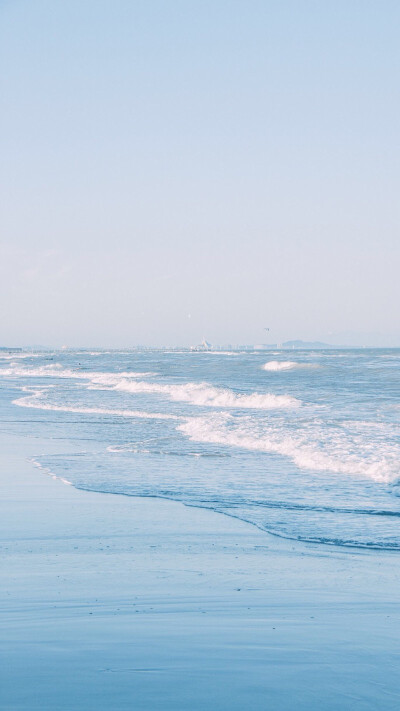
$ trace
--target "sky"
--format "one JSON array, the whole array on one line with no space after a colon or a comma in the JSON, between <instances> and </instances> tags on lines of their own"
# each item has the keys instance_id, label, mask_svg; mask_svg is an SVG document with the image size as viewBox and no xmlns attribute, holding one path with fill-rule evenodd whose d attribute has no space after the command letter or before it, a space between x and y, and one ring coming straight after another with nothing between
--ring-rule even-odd
<instances>
[{"instance_id":1,"label":"sky","mask_svg":"<svg viewBox=\"0 0 400 711\"><path fill-rule=\"evenodd\" d=\"M400 346L400 324L397 312L400 299L400 240L399 43L400 3L396 0L145 0L0 0L0 345L100 346L191 345L205 339L216 344L246 344L299 339L375 346Z\"/></svg>"}]
</instances>

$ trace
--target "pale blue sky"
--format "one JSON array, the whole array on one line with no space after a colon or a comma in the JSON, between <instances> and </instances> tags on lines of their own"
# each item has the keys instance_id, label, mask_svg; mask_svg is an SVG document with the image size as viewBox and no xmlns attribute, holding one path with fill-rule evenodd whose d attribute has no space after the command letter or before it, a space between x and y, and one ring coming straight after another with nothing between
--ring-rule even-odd
<instances>
[{"instance_id":1,"label":"pale blue sky","mask_svg":"<svg viewBox=\"0 0 400 711\"><path fill-rule=\"evenodd\" d=\"M400 3L396 1L182 0L45 0L0 0L1 146L0 344L37 343L79 345L192 344L204 337L215 343L257 343L265 340L263 326L270 326L270 341L297 338L400 346L399 227L400 150L399 137Z\"/></svg>"}]
</instances>

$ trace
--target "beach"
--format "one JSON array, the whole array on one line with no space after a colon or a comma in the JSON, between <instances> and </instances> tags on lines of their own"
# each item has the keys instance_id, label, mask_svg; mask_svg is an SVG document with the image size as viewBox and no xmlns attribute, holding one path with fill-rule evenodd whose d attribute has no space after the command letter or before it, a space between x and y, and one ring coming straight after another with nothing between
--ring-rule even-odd
<instances>
[{"instance_id":1,"label":"beach","mask_svg":"<svg viewBox=\"0 0 400 711\"><path fill-rule=\"evenodd\" d=\"M79 1L0 2L3 78L0 275L0 711L400 711L400 328L395 306L400 297L398 92L400 3L290 0L281 2Z\"/></svg>"},{"instance_id":2,"label":"beach","mask_svg":"<svg viewBox=\"0 0 400 711\"><path fill-rule=\"evenodd\" d=\"M141 710L232 709L381 709L399 709L400 689L398 678L400 621L398 556L395 552L354 550L284 540L228 516L166 500L80 491L33 468L27 458L40 450L40 442L4 433L1 438L1 693L0 708L5 711L130 709Z\"/></svg>"}]
</instances>

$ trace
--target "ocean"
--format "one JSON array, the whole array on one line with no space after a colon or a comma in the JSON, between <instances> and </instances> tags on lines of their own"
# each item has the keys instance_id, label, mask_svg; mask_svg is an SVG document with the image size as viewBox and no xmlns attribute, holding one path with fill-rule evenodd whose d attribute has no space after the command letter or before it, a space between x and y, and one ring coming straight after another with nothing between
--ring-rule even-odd
<instances>
[{"instance_id":1,"label":"ocean","mask_svg":"<svg viewBox=\"0 0 400 711\"><path fill-rule=\"evenodd\" d=\"M47 473L79 489L143 497L163 497L237 517L277 536L323 544L400 550L400 349L294 350L200 352L137 349L133 350L67 350L39 352L0 353L0 426L3 432L23 434L39 446L33 461L38 468L37 477ZM50 445L43 452L43 441Z\"/></svg>"}]
</instances>

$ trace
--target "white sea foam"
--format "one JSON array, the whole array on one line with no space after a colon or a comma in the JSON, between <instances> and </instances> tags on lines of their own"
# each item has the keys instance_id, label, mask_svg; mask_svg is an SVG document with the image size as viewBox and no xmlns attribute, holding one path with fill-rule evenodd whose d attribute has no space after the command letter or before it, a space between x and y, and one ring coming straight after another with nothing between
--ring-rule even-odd
<instances>
[{"instance_id":1,"label":"white sea foam","mask_svg":"<svg viewBox=\"0 0 400 711\"><path fill-rule=\"evenodd\" d=\"M52 479L60 481L66 485L73 485L71 481L70 481L64 477L56 475L49 469L41 464L37 459L31 457L30 461L38 468L43 471L49 476L51 476Z\"/></svg>"},{"instance_id":2,"label":"white sea foam","mask_svg":"<svg viewBox=\"0 0 400 711\"><path fill-rule=\"evenodd\" d=\"M9 367L0 370L0 375L10 377L72 377L72 370L64 370L61 364L58 363L42 366L35 368L25 367L11 363Z\"/></svg>"},{"instance_id":3,"label":"white sea foam","mask_svg":"<svg viewBox=\"0 0 400 711\"><path fill-rule=\"evenodd\" d=\"M78 414L101 415L107 415L131 418L177 420L181 418L171 414L157 413L127 409L117 409L98 407L72 406L60 405L46 401L44 398L44 390L35 391L24 388L24 390L30 392L29 395L13 400L13 404L23 407L60 412L68 412Z\"/></svg>"},{"instance_id":4,"label":"white sea foam","mask_svg":"<svg viewBox=\"0 0 400 711\"><path fill-rule=\"evenodd\" d=\"M261 367L267 371L277 372L278 371L286 371L295 369L312 368L319 368L318 364L310 363L303 363L292 361L280 361L274 360L266 363Z\"/></svg>"},{"instance_id":5,"label":"white sea foam","mask_svg":"<svg viewBox=\"0 0 400 711\"><path fill-rule=\"evenodd\" d=\"M208 355L225 356L236 356L241 354L241 352L239 351L193 351L196 353Z\"/></svg>"},{"instance_id":6,"label":"white sea foam","mask_svg":"<svg viewBox=\"0 0 400 711\"><path fill-rule=\"evenodd\" d=\"M364 477L379 482L394 482L400 477L400 446L393 441L390 445L385 439L381 445L376 438L371 439L371 433L358 435L357 428L348 432L338 429L331 432L323 427L297 429L295 433L286 431L277 425L264 425L262 430L248 417L237 424L235 418L227 413L209 417L197 417L188 419L177 428L193 441L218 444L263 452L280 454L290 458L299 468L317 471L328 471L346 475Z\"/></svg>"},{"instance_id":7,"label":"white sea foam","mask_svg":"<svg viewBox=\"0 0 400 711\"><path fill-rule=\"evenodd\" d=\"M24 352L26 353L0 353L0 360L12 361L28 359L33 358L40 357L44 354L38 353L28 353Z\"/></svg>"},{"instance_id":8,"label":"white sea foam","mask_svg":"<svg viewBox=\"0 0 400 711\"><path fill-rule=\"evenodd\" d=\"M276 395L268 393L258 393L244 394L236 393L228 389L218 388L205 383L190 382L182 384L166 384L150 382L144 382L138 379L144 377L151 377L157 374L150 372L98 372L64 368L59 362L34 368L28 368L16 366L0 370L0 374L4 376L17 377L76 379L89 381L88 389L111 389L124 392L163 395L174 401L188 402L195 405L226 408L249 408L260 409L291 408L301 405L300 401L290 395Z\"/></svg>"},{"instance_id":9,"label":"white sea foam","mask_svg":"<svg viewBox=\"0 0 400 711\"><path fill-rule=\"evenodd\" d=\"M290 370L296 367L297 363L290 361L279 361L273 360L275 361L270 361L266 363L262 366L264 370L269 371L273 371Z\"/></svg>"},{"instance_id":10,"label":"white sea foam","mask_svg":"<svg viewBox=\"0 0 400 711\"><path fill-rule=\"evenodd\" d=\"M248 395L244 394L239 394L227 389L217 388L205 383L190 382L182 384L164 384L147 382L122 380L112 389L132 393L159 394L165 396L174 401L180 401L202 406L225 408L248 408L259 409L292 408L300 405L300 401L293 397L286 395L281 395L252 393Z\"/></svg>"},{"instance_id":11,"label":"white sea foam","mask_svg":"<svg viewBox=\"0 0 400 711\"><path fill-rule=\"evenodd\" d=\"M64 368L59 362L32 368L11 364L9 368L0 369L0 376L17 377L41 378L46 377L68 379L75 379L88 380L95 384L115 385L120 379L140 378L145 377L156 376L155 372L137 372L133 371L123 372L105 372L87 371L79 368L77 369Z\"/></svg>"},{"instance_id":12,"label":"white sea foam","mask_svg":"<svg viewBox=\"0 0 400 711\"><path fill-rule=\"evenodd\" d=\"M150 450L143 448L135 447L131 445L111 445L106 448L106 452L115 453L123 453L146 454L150 453Z\"/></svg>"},{"instance_id":13,"label":"white sea foam","mask_svg":"<svg viewBox=\"0 0 400 711\"><path fill-rule=\"evenodd\" d=\"M112 453L146 454L167 456L180 457L190 457L199 458L203 457L210 458L222 458L226 456L225 454L204 452L191 452L175 450L154 448L150 449L127 443L123 445L111 445L106 448L106 451Z\"/></svg>"},{"instance_id":14,"label":"white sea foam","mask_svg":"<svg viewBox=\"0 0 400 711\"><path fill-rule=\"evenodd\" d=\"M122 381L141 378L142 377L153 377L157 374L153 372L131 372L123 372L117 373L107 372L91 373L85 376L85 379L90 380L89 390L102 389L108 389L117 386Z\"/></svg>"}]
</instances>

